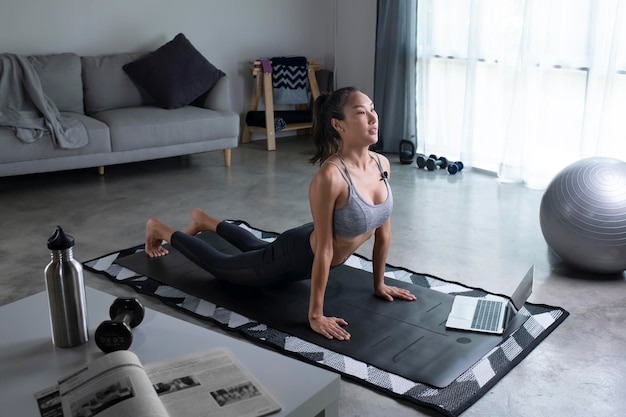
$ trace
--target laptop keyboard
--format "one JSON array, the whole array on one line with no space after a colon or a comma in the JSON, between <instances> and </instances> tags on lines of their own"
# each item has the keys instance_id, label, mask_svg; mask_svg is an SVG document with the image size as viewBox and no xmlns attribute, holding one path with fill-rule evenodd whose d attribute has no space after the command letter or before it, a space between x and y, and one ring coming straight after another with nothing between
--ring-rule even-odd
<instances>
[{"instance_id":1,"label":"laptop keyboard","mask_svg":"<svg viewBox=\"0 0 626 417\"><path fill-rule=\"evenodd\" d=\"M472 329L494 331L498 330L499 318L502 307L502 303L497 301L479 299L472 322Z\"/></svg>"}]
</instances>

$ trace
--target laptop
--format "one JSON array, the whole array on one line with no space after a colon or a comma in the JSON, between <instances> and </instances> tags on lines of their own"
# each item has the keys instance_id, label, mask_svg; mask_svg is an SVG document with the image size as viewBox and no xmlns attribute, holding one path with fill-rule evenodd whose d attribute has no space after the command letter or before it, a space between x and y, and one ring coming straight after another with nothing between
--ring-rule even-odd
<instances>
[{"instance_id":1,"label":"laptop","mask_svg":"<svg viewBox=\"0 0 626 417\"><path fill-rule=\"evenodd\" d=\"M517 287L510 300L490 300L474 297L457 295L454 299L451 310L446 322L446 327L449 328L495 334L503 334L507 326L513 319L529 297L532 291L534 276L534 264L528 271Z\"/></svg>"}]
</instances>

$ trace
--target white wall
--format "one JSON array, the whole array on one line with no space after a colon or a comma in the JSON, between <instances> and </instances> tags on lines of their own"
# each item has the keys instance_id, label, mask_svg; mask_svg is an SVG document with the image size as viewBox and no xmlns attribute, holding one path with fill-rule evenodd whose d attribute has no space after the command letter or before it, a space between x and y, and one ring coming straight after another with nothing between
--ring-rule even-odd
<instances>
[{"instance_id":1,"label":"white wall","mask_svg":"<svg viewBox=\"0 0 626 417\"><path fill-rule=\"evenodd\" d=\"M88 0L0 0L0 51L26 55L42 53L69 52L86 55L152 50L173 38L178 33L183 32L203 55L232 78L233 105L240 114L246 113L253 84L249 71L249 60L284 55L302 55L321 58L323 68L334 69L338 86L353 85L373 92L373 65L376 0ZM335 25L337 13L340 13L339 24Z\"/></svg>"}]
</instances>

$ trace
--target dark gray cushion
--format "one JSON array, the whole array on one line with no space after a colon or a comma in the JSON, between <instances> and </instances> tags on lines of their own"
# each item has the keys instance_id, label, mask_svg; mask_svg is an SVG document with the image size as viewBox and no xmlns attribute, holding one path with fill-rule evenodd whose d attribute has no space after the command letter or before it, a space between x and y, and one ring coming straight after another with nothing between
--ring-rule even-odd
<instances>
[{"instance_id":1,"label":"dark gray cushion","mask_svg":"<svg viewBox=\"0 0 626 417\"><path fill-rule=\"evenodd\" d=\"M168 109L177 108L189 104L213 87L224 73L211 64L189 41L182 33L155 51L131 63L124 65L123 68L130 78L149 93L161 107Z\"/></svg>"}]
</instances>

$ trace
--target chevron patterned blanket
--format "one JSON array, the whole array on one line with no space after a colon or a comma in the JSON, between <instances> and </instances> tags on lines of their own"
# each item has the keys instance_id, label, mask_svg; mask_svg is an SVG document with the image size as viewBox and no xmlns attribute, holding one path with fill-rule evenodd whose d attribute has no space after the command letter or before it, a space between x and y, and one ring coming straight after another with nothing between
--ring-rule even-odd
<instances>
[{"instance_id":1,"label":"chevron patterned blanket","mask_svg":"<svg viewBox=\"0 0 626 417\"><path fill-rule=\"evenodd\" d=\"M274 96L273 98L275 103L280 105L308 103L308 62L306 57L275 57L271 58L272 70L272 80Z\"/></svg>"}]
</instances>

